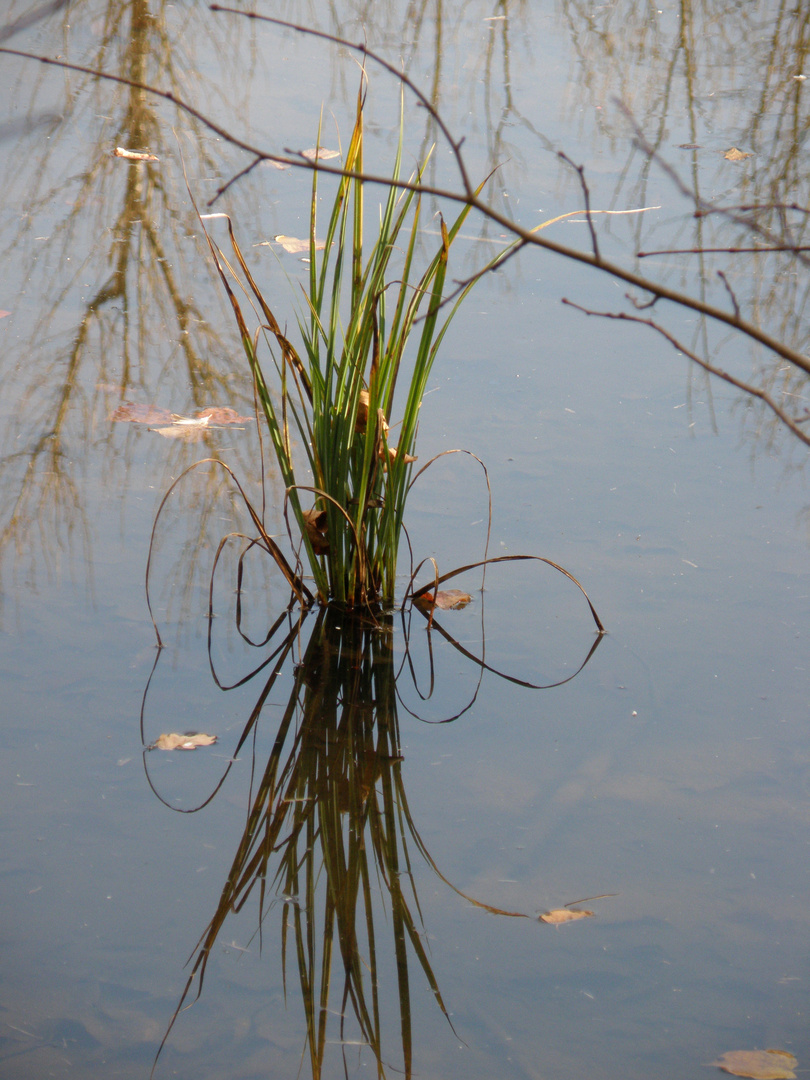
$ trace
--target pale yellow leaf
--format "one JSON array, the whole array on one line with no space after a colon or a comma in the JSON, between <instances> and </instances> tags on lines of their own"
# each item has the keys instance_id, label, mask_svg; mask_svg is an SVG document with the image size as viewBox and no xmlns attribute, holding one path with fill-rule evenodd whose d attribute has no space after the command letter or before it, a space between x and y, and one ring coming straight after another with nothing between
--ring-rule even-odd
<instances>
[{"instance_id":1,"label":"pale yellow leaf","mask_svg":"<svg viewBox=\"0 0 810 1080\"><path fill-rule=\"evenodd\" d=\"M765 1050L741 1050L725 1052L718 1060L709 1063L733 1075L758 1080L795 1080L796 1057L791 1053L776 1049Z\"/></svg>"},{"instance_id":2,"label":"pale yellow leaf","mask_svg":"<svg viewBox=\"0 0 810 1080\"><path fill-rule=\"evenodd\" d=\"M339 152L321 147L308 149L301 152L301 156L310 161L315 161L316 159L325 160L331 159L339 157Z\"/></svg>"},{"instance_id":3,"label":"pale yellow leaf","mask_svg":"<svg viewBox=\"0 0 810 1080\"><path fill-rule=\"evenodd\" d=\"M280 234L273 237L276 242L280 243L286 252L294 254L309 252L310 248L310 243L309 239L301 239L294 237ZM323 250L325 247L325 242L316 240L315 245L315 250Z\"/></svg>"},{"instance_id":4,"label":"pale yellow leaf","mask_svg":"<svg viewBox=\"0 0 810 1080\"><path fill-rule=\"evenodd\" d=\"M558 925L577 920L589 917L593 917L594 913L586 910L568 909L564 908L550 911L544 913L539 916L539 920L545 923L553 925Z\"/></svg>"},{"instance_id":5,"label":"pale yellow leaf","mask_svg":"<svg viewBox=\"0 0 810 1080\"><path fill-rule=\"evenodd\" d=\"M735 147L732 147L724 153L724 159L731 161L742 161L752 156L752 153L741 151Z\"/></svg>"},{"instance_id":6,"label":"pale yellow leaf","mask_svg":"<svg viewBox=\"0 0 810 1080\"><path fill-rule=\"evenodd\" d=\"M174 750L195 750L199 747L213 745L217 740L217 736L213 736L202 733L189 732L184 734L173 733L161 734L149 749Z\"/></svg>"},{"instance_id":7,"label":"pale yellow leaf","mask_svg":"<svg viewBox=\"0 0 810 1080\"><path fill-rule=\"evenodd\" d=\"M113 156L132 161L146 161L153 162L160 161L158 157L150 153L146 153L127 150L121 147L116 147L113 152Z\"/></svg>"}]
</instances>

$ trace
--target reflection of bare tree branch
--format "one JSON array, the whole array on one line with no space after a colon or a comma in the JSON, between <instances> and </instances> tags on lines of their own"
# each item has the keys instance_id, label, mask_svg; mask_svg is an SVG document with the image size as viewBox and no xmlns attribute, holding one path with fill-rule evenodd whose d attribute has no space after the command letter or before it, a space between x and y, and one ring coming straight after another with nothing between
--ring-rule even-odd
<instances>
[{"instance_id":1,"label":"reflection of bare tree branch","mask_svg":"<svg viewBox=\"0 0 810 1080\"><path fill-rule=\"evenodd\" d=\"M634 272L612 261L597 257L592 253L552 241L517 224L484 202L472 189L461 149L461 140L455 140L426 97L410 79L366 46L280 20L212 5L212 10L231 12L316 36L351 49L380 64L416 95L420 103L435 117L447 139L458 166L463 192L372 174L355 174L366 182L429 194L467 205L511 232L517 239L604 272L653 295L732 327L810 374L810 359L784 341L777 339L749 320L737 320L717 306ZM225 134L229 142L257 157L335 176L355 176L340 168L328 166L319 161L309 162L287 151L282 155L262 151L241 139ZM171 94L137 83L138 87L168 99L219 134L223 134L221 127L206 119L200 111ZM6 52L53 64L61 63L41 56L1 49ZM100 71L91 72L99 77L127 83L132 82ZM77 65L62 65L74 69Z\"/></svg>"},{"instance_id":2,"label":"reflection of bare tree branch","mask_svg":"<svg viewBox=\"0 0 810 1080\"><path fill-rule=\"evenodd\" d=\"M158 70L176 87L185 81L173 59L173 45L163 19L151 10L150 0L109 0L93 55L108 62L117 54L118 68L132 76L127 92L107 95L96 106L108 129L89 162L82 162L74 175L72 204L67 214L53 224L47 242L59 275L53 301L39 311L31 329L28 352L40 362L19 366L21 386L7 442L17 447L24 439L30 449L0 458L6 491L16 491L0 521L0 550L15 550L15 564L27 563L32 580L39 557L49 565L57 548L69 547L70 537L81 534L83 562L89 568L94 530L86 517L83 484L76 477L89 450L87 432L94 430L99 412L108 415L110 397L119 402L138 388L152 397L146 376L149 358L173 349L185 360L172 379L200 408L233 391L228 368L218 359L227 353L207 326L200 305L184 293L191 275L184 264L185 232L171 203L163 165L150 162L131 163L110 157L112 145L155 148L163 158L164 129L146 92L136 85ZM52 323L60 321L60 309L74 288L100 275L90 275L76 234L87 229L110 242L99 246L102 282L80 308L78 326L64 350L42 349L41 342L53 336ZM26 210L7 249L17 261L35 219L65 201L61 190L48 179L47 164L63 133L59 128L41 150ZM104 439L113 445L104 462L111 475L118 465L132 466L115 451L114 428L105 428ZM66 96L65 117L69 119L87 97L76 91ZM36 112L15 124L21 135L45 119ZM61 5L45 5L21 19L52 15ZM30 265L21 267L21 277L27 281L37 265L33 248ZM120 197L119 207L110 214L104 203ZM85 81L97 94L110 84ZM171 446L171 457L188 453L184 447ZM94 227L87 211L100 218ZM36 528L37 542L32 542L31 526ZM109 481L121 487L121 477ZM199 150L203 168L205 150Z\"/></svg>"}]
</instances>

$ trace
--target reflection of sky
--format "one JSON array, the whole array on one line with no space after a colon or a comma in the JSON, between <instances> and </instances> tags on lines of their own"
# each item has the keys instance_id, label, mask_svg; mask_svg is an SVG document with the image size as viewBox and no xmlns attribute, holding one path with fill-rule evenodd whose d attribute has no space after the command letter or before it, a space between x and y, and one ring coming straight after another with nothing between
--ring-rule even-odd
<instances>
[{"instance_id":1,"label":"reflection of sky","mask_svg":"<svg viewBox=\"0 0 810 1080\"><path fill-rule=\"evenodd\" d=\"M795 1047L809 931L803 914L806 814L804 622L808 599L802 480L785 466L804 459L797 447L771 458L764 441L740 440L744 412L729 390L712 388L649 331L607 325L560 307L561 295L602 308L618 304L625 290L537 252L479 285L446 340L423 411L420 459L462 445L486 460L494 492L493 554L528 551L558 560L584 582L610 633L580 677L560 689L535 694L487 677L474 708L453 726L426 727L401 712L407 790L422 835L446 877L478 899L531 912L602 892L622 895L591 904L597 919L558 930L475 911L418 867L425 917L441 989L467 1050L461 1053L427 992L413 1003L427 1067L442 1075L643 1074L699 1066L736 1045ZM108 411L124 396L183 412L208 403L244 408L248 394L227 343L204 354L213 369L200 402L162 317L151 326L146 296L148 347L137 353L137 378L122 387L116 333L91 341L77 383L63 465L77 485L82 525L67 514L50 547L24 551L15 580L12 550L4 582L2 756L10 782L0 793L6 921L0 996L26 1054L3 1067L22 1077L28 1060L59 1065L47 1043L64 1037L82 1075L105 1075L102 1054L141 1076L177 998L182 965L211 913L241 825L245 777L236 771L226 795L202 816L171 815L147 793L140 767L138 704L153 656L141 585L152 514L170 479L203 452L106 424ZM634 74L661 88L676 24L669 9L644 31L658 52L630 64L620 46L640 48L642 29L615 25L626 5L613 5L611 61L566 4L582 57L548 5L528 5L513 18L510 81L514 113L487 129L485 106L496 120L505 101L497 48L488 87L483 9L469 3L443 36L442 98L477 170L491 150L510 159L495 187L528 224L577 206L578 186L547 150L549 144L586 163L596 207L662 204L645 219L611 219L611 255L669 237L683 227L683 204L655 170L644 189L637 160L619 184L629 152L609 96ZM109 217L120 210L122 175L109 165L106 185L78 219L69 251L49 241L79 183L37 210L17 250L0 263L3 400L4 454L32 445L54 423L63 364L86 300L107 277ZM194 1072L201 1059L296 1067L302 1039L297 1001L283 1014L273 932L264 959L224 947L214 959L202 1002L179 1022L172 1043ZM593 632L583 603L559 582L502 572L489 578L487 661L540 680L563 677L582 660ZM254 131L280 148L311 146L322 96L326 145L356 91L354 66L333 67L317 44L256 29L255 86L246 96ZM741 67L708 66L697 34L695 140L679 75L660 148L668 160L683 165L682 141L702 144L694 159L706 195L734 194L756 180L767 144L749 173L721 159L760 107L739 88L753 85L754 52L736 53ZM227 198L245 242L292 323L285 273L298 274L301 264L252 243L306 230L308 178L259 169ZM435 554L443 568L479 557L486 498L474 469L428 473L413 497L412 538L418 555ZM224 754L245 702L213 693L202 659L190 649L174 662L166 729L221 725ZM215 295L184 235L194 229L171 136L164 130L170 200L183 224L171 241L183 289L219 320ZM57 144L46 167L43 190L108 152L96 144L109 110L101 94ZM189 179L204 199L233 165L207 136ZM38 163L38 131L10 148L18 180L11 199L20 209ZM435 710L462 708L469 671L445 654ZM386 162L396 104L376 73L370 100ZM32 341L31 327L58 299L69 259L82 267L46 332ZM159 765L202 783L209 763L201 756ZM196 583L190 638L205 636L204 593ZM39 105L52 110L66 79L49 72ZM246 459L251 445L226 432L214 449ZM67 549L86 527L93 575ZM198 64L216 81L219 55L201 38ZM432 71L426 31L411 69L419 79ZM477 623L467 611L443 619L474 641ZM587 244L586 225L560 223L555 234ZM205 89L203 107L234 120L226 103ZM51 49L45 27L13 44ZM241 948L254 928L247 914L232 930ZM24 86L41 73L3 59ZM638 103L644 118L661 116L653 96ZM7 466L18 485L25 479L25 457ZM250 34L233 31L232 50L244 48ZM437 177L447 175L447 152L438 150ZM764 121L778 114L775 89ZM18 267L34 265L22 288Z\"/></svg>"}]
</instances>

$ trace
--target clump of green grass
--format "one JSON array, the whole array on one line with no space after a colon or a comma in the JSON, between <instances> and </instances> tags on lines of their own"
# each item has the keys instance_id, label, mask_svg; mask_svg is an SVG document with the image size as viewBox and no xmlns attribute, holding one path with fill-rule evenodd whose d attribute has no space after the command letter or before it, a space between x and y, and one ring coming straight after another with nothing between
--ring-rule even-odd
<instances>
[{"instance_id":1,"label":"clump of green grass","mask_svg":"<svg viewBox=\"0 0 810 1080\"><path fill-rule=\"evenodd\" d=\"M425 266L419 267L421 194L400 186L403 150L403 113L391 183L381 207L376 237L364 236L366 184L363 178L365 82L361 83L352 133L322 241L316 243L319 172L313 171L309 243L309 277L298 325L302 345L298 350L285 334L247 266L229 221L232 247L247 286L258 306L260 326L252 333L223 266L224 256L207 237L231 303L273 448L319 603L352 608L389 609L395 602L397 561L412 473L422 395L447 328L478 276L446 297L448 256L471 207L465 206L449 227L442 218L439 244ZM311 598L299 568L291 583L300 600ZM263 341L272 359L272 381L259 352ZM506 255L501 251L484 269L492 269ZM409 179L418 185L426 162ZM279 563L290 579L290 567Z\"/></svg>"}]
</instances>

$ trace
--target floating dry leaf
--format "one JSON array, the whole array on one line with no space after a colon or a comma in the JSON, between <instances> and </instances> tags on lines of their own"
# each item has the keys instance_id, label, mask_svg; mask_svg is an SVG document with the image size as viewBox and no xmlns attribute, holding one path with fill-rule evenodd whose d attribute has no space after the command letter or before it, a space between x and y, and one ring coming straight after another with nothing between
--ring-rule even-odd
<instances>
[{"instance_id":1,"label":"floating dry leaf","mask_svg":"<svg viewBox=\"0 0 810 1080\"><path fill-rule=\"evenodd\" d=\"M309 239L301 239L280 234L273 237L274 241L280 243L284 250L291 254L298 254L310 251L310 243ZM316 240L315 245L315 250L323 250L325 247L325 242Z\"/></svg>"},{"instance_id":2,"label":"floating dry leaf","mask_svg":"<svg viewBox=\"0 0 810 1080\"><path fill-rule=\"evenodd\" d=\"M116 147L113 152L113 156L132 161L146 161L153 162L160 161L158 157L150 153L137 152L128 150L120 147Z\"/></svg>"},{"instance_id":3,"label":"floating dry leaf","mask_svg":"<svg viewBox=\"0 0 810 1080\"><path fill-rule=\"evenodd\" d=\"M149 430L165 438L178 440L184 442L190 443L202 440L204 433L208 430L208 426L204 424L190 425L184 425L173 423L171 426L151 427Z\"/></svg>"},{"instance_id":4,"label":"floating dry leaf","mask_svg":"<svg viewBox=\"0 0 810 1080\"><path fill-rule=\"evenodd\" d=\"M207 419L208 424L218 426L234 424L242 424L252 422L253 417L240 416L232 407L207 407L197 414L198 419Z\"/></svg>"},{"instance_id":5,"label":"floating dry leaf","mask_svg":"<svg viewBox=\"0 0 810 1080\"><path fill-rule=\"evenodd\" d=\"M0 318L8 316L11 314L9 311L1 310L0 311Z\"/></svg>"},{"instance_id":6,"label":"floating dry leaf","mask_svg":"<svg viewBox=\"0 0 810 1080\"><path fill-rule=\"evenodd\" d=\"M301 156L310 161L331 159L339 157L339 152L321 147L308 149L301 152Z\"/></svg>"},{"instance_id":7,"label":"floating dry leaf","mask_svg":"<svg viewBox=\"0 0 810 1080\"><path fill-rule=\"evenodd\" d=\"M186 438L190 436L176 433L173 428L200 428L250 423L253 418L241 416L231 407L208 407L200 411L196 417L187 417L157 406L134 403L126 403L117 408L110 416L110 421L142 423L152 426L154 430L169 437ZM157 425L173 425L170 429Z\"/></svg>"},{"instance_id":8,"label":"floating dry leaf","mask_svg":"<svg viewBox=\"0 0 810 1080\"><path fill-rule=\"evenodd\" d=\"M452 610L464 608L472 601L471 595L456 589L440 590L435 593L429 592L420 595L415 602L422 610L429 610L435 608L442 610Z\"/></svg>"},{"instance_id":9,"label":"floating dry leaf","mask_svg":"<svg viewBox=\"0 0 810 1080\"><path fill-rule=\"evenodd\" d=\"M539 921L553 925L558 925L577 920L595 916L592 911L562 908L546 912L539 916Z\"/></svg>"},{"instance_id":10,"label":"floating dry leaf","mask_svg":"<svg viewBox=\"0 0 810 1080\"><path fill-rule=\"evenodd\" d=\"M261 164L264 167L271 167L280 170L286 170L291 167L288 163L266 159L262 159Z\"/></svg>"},{"instance_id":11,"label":"floating dry leaf","mask_svg":"<svg viewBox=\"0 0 810 1080\"><path fill-rule=\"evenodd\" d=\"M217 736L212 736L204 733L188 732L183 734L173 733L160 735L156 741L151 745L149 749L172 750L195 750L199 747L212 745L217 742Z\"/></svg>"},{"instance_id":12,"label":"floating dry leaf","mask_svg":"<svg viewBox=\"0 0 810 1080\"><path fill-rule=\"evenodd\" d=\"M724 153L724 159L731 161L742 161L752 156L752 153L741 151L735 147L732 147Z\"/></svg>"},{"instance_id":13,"label":"floating dry leaf","mask_svg":"<svg viewBox=\"0 0 810 1080\"><path fill-rule=\"evenodd\" d=\"M155 405L149 405L138 403L126 403L116 408L110 417L110 421L142 423L153 425L163 423L171 423L172 415L169 410Z\"/></svg>"},{"instance_id":14,"label":"floating dry leaf","mask_svg":"<svg viewBox=\"0 0 810 1080\"><path fill-rule=\"evenodd\" d=\"M710 1064L736 1076L751 1078L755 1080L795 1080L796 1057L788 1052L776 1049L763 1050L740 1050L726 1052L717 1060Z\"/></svg>"}]
</instances>

